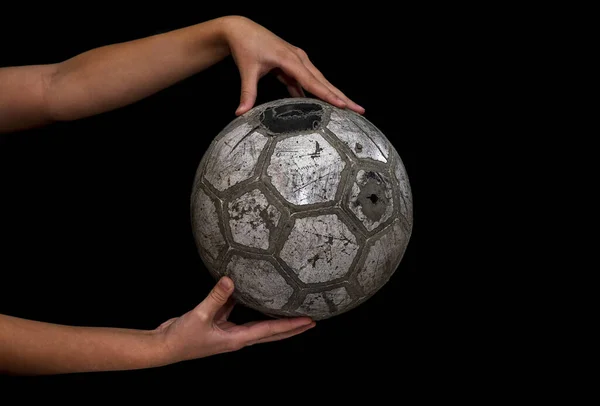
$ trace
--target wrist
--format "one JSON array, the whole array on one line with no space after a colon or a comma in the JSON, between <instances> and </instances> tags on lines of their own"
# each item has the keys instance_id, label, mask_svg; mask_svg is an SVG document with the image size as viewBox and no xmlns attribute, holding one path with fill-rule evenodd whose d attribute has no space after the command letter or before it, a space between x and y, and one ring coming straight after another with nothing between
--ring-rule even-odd
<instances>
[{"instance_id":1,"label":"wrist","mask_svg":"<svg viewBox=\"0 0 600 406\"><path fill-rule=\"evenodd\" d=\"M147 333L145 338L148 344L146 358L148 364L153 367L168 365L178 361L172 348L167 339L168 335L164 329L156 329L145 332Z\"/></svg>"},{"instance_id":2,"label":"wrist","mask_svg":"<svg viewBox=\"0 0 600 406\"><path fill-rule=\"evenodd\" d=\"M228 15L214 20L218 22L221 37L225 43L229 46L232 36L235 31L239 29L240 25L245 24L251 20L243 16L237 15Z\"/></svg>"},{"instance_id":3,"label":"wrist","mask_svg":"<svg viewBox=\"0 0 600 406\"><path fill-rule=\"evenodd\" d=\"M228 23L225 17L221 17L178 30L180 40L189 56L190 60L194 62L195 69L201 70L215 63L229 55L230 51L226 33Z\"/></svg>"}]
</instances>

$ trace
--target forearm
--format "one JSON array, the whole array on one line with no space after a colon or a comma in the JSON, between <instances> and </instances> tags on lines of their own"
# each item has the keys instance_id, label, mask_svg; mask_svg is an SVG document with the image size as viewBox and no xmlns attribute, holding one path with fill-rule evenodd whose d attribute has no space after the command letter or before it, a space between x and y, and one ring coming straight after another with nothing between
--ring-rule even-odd
<instances>
[{"instance_id":1,"label":"forearm","mask_svg":"<svg viewBox=\"0 0 600 406\"><path fill-rule=\"evenodd\" d=\"M127 42L105 46L88 51L56 65L53 73L47 83L46 100L52 118L56 120L73 120L115 109L137 101L170 86L207 68L228 56L230 51L224 35L224 24L232 17L223 17L169 32Z\"/></svg>"},{"instance_id":2,"label":"forearm","mask_svg":"<svg viewBox=\"0 0 600 406\"><path fill-rule=\"evenodd\" d=\"M169 363L168 354L162 340L161 336L153 331L91 327L75 327L28 320L4 315L0 315L0 373L35 375L46 374L138 369L159 366Z\"/></svg>"}]
</instances>

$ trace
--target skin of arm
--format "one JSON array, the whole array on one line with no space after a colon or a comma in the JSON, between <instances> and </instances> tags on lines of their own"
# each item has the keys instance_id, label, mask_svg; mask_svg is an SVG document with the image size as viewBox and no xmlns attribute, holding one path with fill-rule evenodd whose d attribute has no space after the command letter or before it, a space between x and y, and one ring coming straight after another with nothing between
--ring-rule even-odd
<instances>
[{"instance_id":1,"label":"skin of arm","mask_svg":"<svg viewBox=\"0 0 600 406\"><path fill-rule=\"evenodd\" d=\"M39 375L141 369L161 366L238 350L246 346L280 340L299 334L315 326L314 320L304 317L256 322L238 325L227 320L235 304L231 298L234 288L233 281L225 276L216 284L208 295L198 306L181 316L169 320L152 330L121 329L117 328L69 326L30 320L0 314L0 373L15 375Z\"/></svg>"},{"instance_id":2,"label":"skin of arm","mask_svg":"<svg viewBox=\"0 0 600 406\"><path fill-rule=\"evenodd\" d=\"M223 19L221 18L163 34L96 48L57 64L11 67L0 69L0 122L0 131L5 132L44 125L56 121L70 121L115 109L138 101L218 62L230 54L223 33Z\"/></svg>"},{"instance_id":3,"label":"skin of arm","mask_svg":"<svg viewBox=\"0 0 600 406\"><path fill-rule=\"evenodd\" d=\"M166 352L161 350L159 335L151 331L133 330L110 328L68 326L23 319L0 314L0 372L12 374L24 374L31 375L121 369L136 369L157 366L165 363L167 359Z\"/></svg>"},{"instance_id":4,"label":"skin of arm","mask_svg":"<svg viewBox=\"0 0 600 406\"><path fill-rule=\"evenodd\" d=\"M149 96L205 69L232 55L239 69L242 81L240 104L235 114L239 115L249 110L255 102L257 81L271 70L287 86L292 96L302 96L304 88L321 98L341 108L349 107L362 114L364 110L327 81L311 62L304 51L286 42L265 28L242 16L226 16L168 32L126 42L108 45L90 50L60 63L0 68L0 133L11 132L46 125L56 121L70 121L119 108Z\"/></svg>"}]
</instances>

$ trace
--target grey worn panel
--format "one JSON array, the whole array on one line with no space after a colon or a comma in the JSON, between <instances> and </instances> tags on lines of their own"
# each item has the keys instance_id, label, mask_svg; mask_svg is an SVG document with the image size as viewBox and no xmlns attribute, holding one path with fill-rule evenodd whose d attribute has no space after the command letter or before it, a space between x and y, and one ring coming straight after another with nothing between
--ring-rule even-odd
<instances>
[{"instance_id":1,"label":"grey worn panel","mask_svg":"<svg viewBox=\"0 0 600 406\"><path fill-rule=\"evenodd\" d=\"M400 196L404 203L400 208L401 212L407 220L412 223L412 193L409 180L404 166L399 156L397 156L395 165L394 169L395 175L399 183L400 192Z\"/></svg>"},{"instance_id":2,"label":"grey worn panel","mask_svg":"<svg viewBox=\"0 0 600 406\"><path fill-rule=\"evenodd\" d=\"M387 160L389 158L390 146L389 142L381 131L377 128L364 117L360 115L353 113L349 113L349 115L352 119L364 133L370 139L375 143L378 149Z\"/></svg>"},{"instance_id":3,"label":"grey worn panel","mask_svg":"<svg viewBox=\"0 0 600 406\"><path fill-rule=\"evenodd\" d=\"M334 289L316 293L311 293L307 294L303 302L298 309L300 312L311 315L315 318L323 318L342 310L353 302L344 287L339 287Z\"/></svg>"},{"instance_id":4,"label":"grey worn panel","mask_svg":"<svg viewBox=\"0 0 600 406\"><path fill-rule=\"evenodd\" d=\"M339 218L336 214L328 214L312 217L308 217L297 219L292 230L279 255L298 276L301 281L308 283L326 282L343 276L348 272L359 249L356 238L348 228Z\"/></svg>"},{"instance_id":5,"label":"grey worn panel","mask_svg":"<svg viewBox=\"0 0 600 406\"><path fill-rule=\"evenodd\" d=\"M228 204L229 224L232 236L234 241L245 246L267 250L269 247L269 242L270 232L277 226L281 214L277 208L270 204L262 192L258 189L253 190L245 193Z\"/></svg>"},{"instance_id":6,"label":"grey worn panel","mask_svg":"<svg viewBox=\"0 0 600 406\"><path fill-rule=\"evenodd\" d=\"M345 166L345 162L341 158L336 150L318 133L290 137L278 142L270 159L270 163L267 169L267 174L271 179L271 183L286 200L296 205L305 205L326 202L334 199L341 177L341 173Z\"/></svg>"},{"instance_id":7,"label":"grey worn panel","mask_svg":"<svg viewBox=\"0 0 600 406\"><path fill-rule=\"evenodd\" d=\"M218 140L209 158L205 172L205 177L210 184L218 190L223 191L234 185L247 179L252 176L254 170L262 150L267 142L267 138L256 131L252 131L253 127L245 122Z\"/></svg>"},{"instance_id":8,"label":"grey worn panel","mask_svg":"<svg viewBox=\"0 0 600 406\"><path fill-rule=\"evenodd\" d=\"M327 128L352 150L357 158L367 158L386 163L387 161L387 155L384 156L381 150L373 140L369 138L365 132L354 121L349 119L349 114L340 112L337 110L333 110Z\"/></svg>"},{"instance_id":9,"label":"grey worn panel","mask_svg":"<svg viewBox=\"0 0 600 406\"><path fill-rule=\"evenodd\" d=\"M359 170L350 192L349 201L349 208L364 225L367 230L371 231L390 218L393 212L394 207L392 185L387 178L383 174L372 171Z\"/></svg>"},{"instance_id":10,"label":"grey worn panel","mask_svg":"<svg viewBox=\"0 0 600 406\"><path fill-rule=\"evenodd\" d=\"M215 205L211 198L201 189L198 189L193 206L193 212L195 232L197 243L205 249L216 260L219 254L226 244L225 240L219 228L219 219Z\"/></svg>"},{"instance_id":11,"label":"grey worn panel","mask_svg":"<svg viewBox=\"0 0 600 406\"><path fill-rule=\"evenodd\" d=\"M372 244L368 252L367 257L357 276L358 281L366 295L373 293L386 283L390 277L394 272L400 257L405 251L408 239L399 222L395 221L387 230L385 234Z\"/></svg>"},{"instance_id":12,"label":"grey worn panel","mask_svg":"<svg viewBox=\"0 0 600 406\"><path fill-rule=\"evenodd\" d=\"M251 297L265 307L269 309L280 309L285 305L293 293L294 290L278 272L272 263L266 260L247 258L236 255L233 255L227 265L226 273L234 282L237 290Z\"/></svg>"}]
</instances>

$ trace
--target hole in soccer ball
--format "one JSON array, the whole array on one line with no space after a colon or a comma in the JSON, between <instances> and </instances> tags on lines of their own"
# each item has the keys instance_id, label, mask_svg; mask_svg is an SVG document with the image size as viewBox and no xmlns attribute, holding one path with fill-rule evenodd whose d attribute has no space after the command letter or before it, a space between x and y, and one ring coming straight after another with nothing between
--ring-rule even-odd
<instances>
[{"instance_id":1,"label":"hole in soccer ball","mask_svg":"<svg viewBox=\"0 0 600 406\"><path fill-rule=\"evenodd\" d=\"M386 186L380 182L382 182L382 178L375 172L369 172L365 173L367 182L361 186L359 194L356 197L354 204L361 207L362 214L372 221L380 221L381 218L385 213L389 204L391 203L386 195Z\"/></svg>"},{"instance_id":2,"label":"hole in soccer ball","mask_svg":"<svg viewBox=\"0 0 600 406\"><path fill-rule=\"evenodd\" d=\"M282 134L301 131L315 130L320 126L322 121L323 109L320 105L311 103L297 103L267 108L261 115L260 123L272 133L278 134Z\"/></svg>"}]
</instances>

